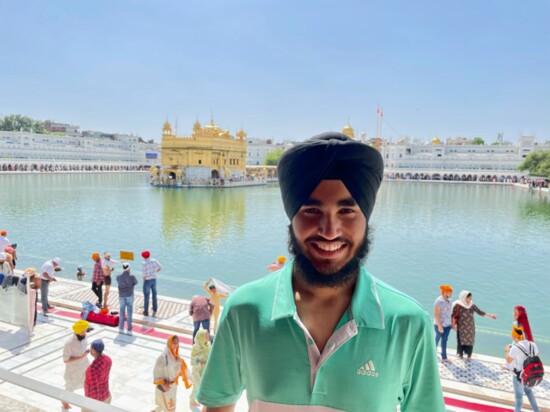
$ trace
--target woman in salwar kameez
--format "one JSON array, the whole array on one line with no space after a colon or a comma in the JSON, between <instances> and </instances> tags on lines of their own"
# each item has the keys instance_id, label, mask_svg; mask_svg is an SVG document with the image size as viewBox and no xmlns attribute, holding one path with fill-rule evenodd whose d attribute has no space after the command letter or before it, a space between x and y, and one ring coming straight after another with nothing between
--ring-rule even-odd
<instances>
[{"instance_id":1,"label":"woman in salwar kameez","mask_svg":"<svg viewBox=\"0 0 550 412\"><path fill-rule=\"evenodd\" d=\"M190 407L197 407L200 405L196 400L196 392L203 374L210 351L211 347L209 333L204 329L200 329L197 333L194 344L191 351L192 381L193 386L190 398Z\"/></svg>"},{"instance_id":2,"label":"woman in salwar kameez","mask_svg":"<svg viewBox=\"0 0 550 412\"><path fill-rule=\"evenodd\" d=\"M173 335L168 338L166 347L156 361L153 374L154 374L156 412L174 412L176 409L176 402L177 388L179 377L182 377L186 389L191 387L188 367L183 359L179 355L179 340L177 336Z\"/></svg>"},{"instance_id":3,"label":"woman in salwar kameez","mask_svg":"<svg viewBox=\"0 0 550 412\"><path fill-rule=\"evenodd\" d=\"M466 360L471 361L475 339L475 327L474 312L481 316L490 318L496 321L496 315L485 312L481 310L473 303L471 291L461 291L459 295L459 299L453 302L452 313L452 318L453 326L456 326L457 342L457 358L462 359L465 352L467 356Z\"/></svg>"}]
</instances>

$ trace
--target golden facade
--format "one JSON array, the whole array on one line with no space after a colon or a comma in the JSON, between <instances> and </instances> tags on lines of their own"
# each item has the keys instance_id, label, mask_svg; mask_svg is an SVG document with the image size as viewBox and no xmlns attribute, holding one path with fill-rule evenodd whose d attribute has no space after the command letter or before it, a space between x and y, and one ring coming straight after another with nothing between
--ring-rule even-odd
<instances>
[{"instance_id":1,"label":"golden facade","mask_svg":"<svg viewBox=\"0 0 550 412\"><path fill-rule=\"evenodd\" d=\"M246 141L246 132L242 129L237 132L235 136L231 136L228 130L223 130L212 121L203 127L197 119L193 127L193 131L191 137L177 136L167 120L163 127L161 149L162 153L161 174L186 180L209 179L244 179L246 171L246 156L247 152Z\"/></svg>"}]
</instances>

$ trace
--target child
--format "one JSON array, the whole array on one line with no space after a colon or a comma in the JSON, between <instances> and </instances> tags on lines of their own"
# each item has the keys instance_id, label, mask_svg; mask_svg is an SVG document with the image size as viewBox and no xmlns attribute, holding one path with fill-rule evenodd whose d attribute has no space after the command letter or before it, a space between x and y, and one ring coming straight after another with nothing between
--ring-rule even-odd
<instances>
[{"instance_id":1,"label":"child","mask_svg":"<svg viewBox=\"0 0 550 412\"><path fill-rule=\"evenodd\" d=\"M82 270L84 266L80 265L77 268L77 273L76 273L78 281L82 281L83 279L86 275L84 271Z\"/></svg>"}]
</instances>

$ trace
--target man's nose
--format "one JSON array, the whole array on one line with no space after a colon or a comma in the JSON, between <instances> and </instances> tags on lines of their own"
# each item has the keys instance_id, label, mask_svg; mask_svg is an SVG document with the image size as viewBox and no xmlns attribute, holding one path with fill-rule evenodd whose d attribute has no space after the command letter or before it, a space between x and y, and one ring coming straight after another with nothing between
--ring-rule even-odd
<instances>
[{"instance_id":1,"label":"man's nose","mask_svg":"<svg viewBox=\"0 0 550 412\"><path fill-rule=\"evenodd\" d=\"M318 233L322 236L329 240L334 239L340 236L340 229L341 229L339 220L336 215L332 214L326 214L320 219Z\"/></svg>"}]
</instances>

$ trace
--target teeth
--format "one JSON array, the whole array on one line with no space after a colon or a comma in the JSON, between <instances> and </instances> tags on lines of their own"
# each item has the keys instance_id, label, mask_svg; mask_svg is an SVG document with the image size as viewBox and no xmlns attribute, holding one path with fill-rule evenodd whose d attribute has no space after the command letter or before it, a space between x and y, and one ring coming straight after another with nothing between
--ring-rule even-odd
<instances>
[{"instance_id":1,"label":"teeth","mask_svg":"<svg viewBox=\"0 0 550 412\"><path fill-rule=\"evenodd\" d=\"M339 250L343 245L341 244L337 245L333 244L324 244L316 243L316 246L320 249L325 251L329 251L331 252Z\"/></svg>"}]
</instances>

